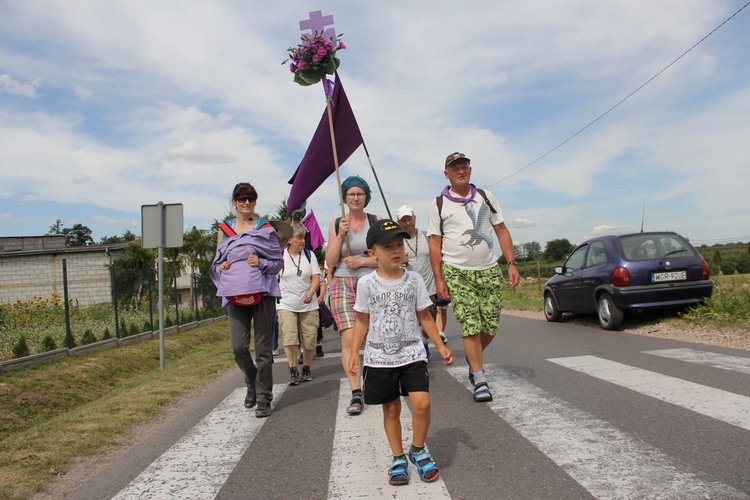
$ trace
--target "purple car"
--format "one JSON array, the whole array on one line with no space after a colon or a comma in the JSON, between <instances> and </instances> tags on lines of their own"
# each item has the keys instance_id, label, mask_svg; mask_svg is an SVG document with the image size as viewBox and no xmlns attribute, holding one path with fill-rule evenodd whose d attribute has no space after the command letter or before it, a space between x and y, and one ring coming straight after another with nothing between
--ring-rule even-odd
<instances>
[{"instance_id":1,"label":"purple car","mask_svg":"<svg viewBox=\"0 0 750 500\"><path fill-rule=\"evenodd\" d=\"M622 327L624 311L655 309L683 308L701 303L712 295L713 282L710 278L709 266L697 250L683 237L673 232L643 232L632 234L603 236L591 239L579 245L570 255L563 266L555 269L555 275L547 281L544 293L544 310L547 321L560 322L564 313L596 314L603 329L618 330Z\"/></svg>"}]
</instances>

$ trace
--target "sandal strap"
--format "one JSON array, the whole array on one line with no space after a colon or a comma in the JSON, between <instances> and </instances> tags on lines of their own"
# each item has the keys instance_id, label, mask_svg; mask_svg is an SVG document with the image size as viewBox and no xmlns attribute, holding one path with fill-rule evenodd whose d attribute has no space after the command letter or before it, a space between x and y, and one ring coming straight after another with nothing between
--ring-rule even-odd
<instances>
[{"instance_id":1,"label":"sandal strap","mask_svg":"<svg viewBox=\"0 0 750 500\"><path fill-rule=\"evenodd\" d=\"M362 411L364 406L363 401L363 397L358 395L352 397L349 405L346 411L349 413L358 413Z\"/></svg>"},{"instance_id":2,"label":"sandal strap","mask_svg":"<svg viewBox=\"0 0 750 500\"><path fill-rule=\"evenodd\" d=\"M405 457L401 457L403 458L394 459L388 471L389 475L389 482L399 484L404 484L408 483L408 463ZM400 478L401 476L403 479L399 481L394 481Z\"/></svg>"},{"instance_id":3,"label":"sandal strap","mask_svg":"<svg viewBox=\"0 0 750 500\"><path fill-rule=\"evenodd\" d=\"M408 463L405 457L400 458L393 460L389 469L389 474L394 475L394 472L398 473L407 474Z\"/></svg>"},{"instance_id":4,"label":"sandal strap","mask_svg":"<svg viewBox=\"0 0 750 500\"><path fill-rule=\"evenodd\" d=\"M487 402L492 399L492 395L486 382L480 382L474 386L473 396L476 401L484 400L486 398Z\"/></svg>"},{"instance_id":5,"label":"sandal strap","mask_svg":"<svg viewBox=\"0 0 750 500\"><path fill-rule=\"evenodd\" d=\"M438 469L429 452L424 450L416 454L409 453L409 458L417 469L420 476L423 480L426 480L426 474L432 471L438 472ZM436 475L432 475L430 479L431 480L437 479Z\"/></svg>"}]
</instances>

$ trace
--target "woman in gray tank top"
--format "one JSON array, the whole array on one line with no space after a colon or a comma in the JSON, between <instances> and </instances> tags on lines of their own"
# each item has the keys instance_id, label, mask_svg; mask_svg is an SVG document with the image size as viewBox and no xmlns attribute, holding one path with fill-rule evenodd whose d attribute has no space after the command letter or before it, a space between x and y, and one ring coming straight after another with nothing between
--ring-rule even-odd
<instances>
[{"instance_id":1,"label":"woman in gray tank top","mask_svg":"<svg viewBox=\"0 0 750 500\"><path fill-rule=\"evenodd\" d=\"M375 259L368 256L365 238L371 224L383 217L365 213L364 209L371 201L371 191L366 181L358 176L350 176L342 184L342 191L348 210L346 217L337 219L331 222L326 250L326 262L330 268L335 268L334 276L329 288L331 308L342 342L342 365L352 391L352 399L346 411L350 414L359 414L364 407L360 374L352 375L347 371L352 343L355 318L354 306L358 278L373 271L377 266Z\"/></svg>"}]
</instances>

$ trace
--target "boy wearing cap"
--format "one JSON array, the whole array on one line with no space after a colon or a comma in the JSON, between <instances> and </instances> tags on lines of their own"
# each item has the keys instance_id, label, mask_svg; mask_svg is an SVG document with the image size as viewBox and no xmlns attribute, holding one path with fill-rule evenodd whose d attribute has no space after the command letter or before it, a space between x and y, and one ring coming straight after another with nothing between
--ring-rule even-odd
<instances>
[{"instance_id":1,"label":"boy wearing cap","mask_svg":"<svg viewBox=\"0 0 750 500\"><path fill-rule=\"evenodd\" d=\"M473 387L473 399L477 402L492 401L492 396L483 369L483 351L489 346L498 330L502 303L502 271L498 265L494 249L494 236L498 239L501 250L508 263L508 276L510 287L516 287L521 279L516 264L512 239L497 202L492 193L477 188L470 183L471 171L470 160L463 153L455 152L446 157L444 174L449 183L432 203L429 214L430 259L436 283L437 296L441 299L451 299L455 316L462 329L464 351L469 365L469 379Z\"/></svg>"},{"instance_id":2,"label":"boy wearing cap","mask_svg":"<svg viewBox=\"0 0 750 500\"><path fill-rule=\"evenodd\" d=\"M421 276L402 267L405 259L404 239L411 236L391 219L382 219L369 229L366 239L369 255L377 261L377 270L360 278L357 284L357 293L354 307L356 318L349 362L349 373L359 373L359 348L367 336L362 363L366 404L382 404L385 432L393 453L393 460L389 469L389 483L393 485L409 484L408 463L404 454L400 419L402 394L411 398L413 435L408 457L415 466L422 480L430 483L439 477L437 466L424 446L430 422L431 410L426 354L421 342L420 322L447 365L453 364L452 354L439 337L436 326L429 311L432 304Z\"/></svg>"}]
</instances>

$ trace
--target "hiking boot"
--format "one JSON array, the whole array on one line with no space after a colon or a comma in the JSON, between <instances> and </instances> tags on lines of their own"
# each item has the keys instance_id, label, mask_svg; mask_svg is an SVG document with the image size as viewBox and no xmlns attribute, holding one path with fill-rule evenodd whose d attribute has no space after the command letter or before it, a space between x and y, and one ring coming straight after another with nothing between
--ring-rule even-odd
<instances>
[{"instance_id":1,"label":"hiking boot","mask_svg":"<svg viewBox=\"0 0 750 500\"><path fill-rule=\"evenodd\" d=\"M267 417L271 415L272 410L270 402L264 401L259 401L255 410L255 418L263 418Z\"/></svg>"},{"instance_id":2,"label":"hiking boot","mask_svg":"<svg viewBox=\"0 0 750 500\"><path fill-rule=\"evenodd\" d=\"M324 353L322 345L318 345L317 347L316 345L316 356L317 358L321 358L324 357Z\"/></svg>"},{"instance_id":3,"label":"hiking boot","mask_svg":"<svg viewBox=\"0 0 750 500\"><path fill-rule=\"evenodd\" d=\"M309 367L303 367L301 375L301 381L303 382L312 380L311 372Z\"/></svg>"},{"instance_id":4,"label":"hiking boot","mask_svg":"<svg viewBox=\"0 0 750 500\"><path fill-rule=\"evenodd\" d=\"M244 401L244 406L246 409L250 409L254 407L256 404L256 394L254 388L250 387L248 387L246 397Z\"/></svg>"},{"instance_id":5,"label":"hiking boot","mask_svg":"<svg viewBox=\"0 0 750 500\"><path fill-rule=\"evenodd\" d=\"M297 385L300 383L301 379L299 372L297 368L298 367L293 367L291 368L290 369L290 379L288 384L291 385Z\"/></svg>"}]
</instances>

